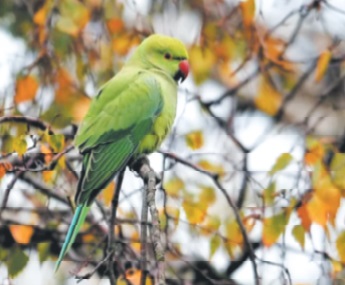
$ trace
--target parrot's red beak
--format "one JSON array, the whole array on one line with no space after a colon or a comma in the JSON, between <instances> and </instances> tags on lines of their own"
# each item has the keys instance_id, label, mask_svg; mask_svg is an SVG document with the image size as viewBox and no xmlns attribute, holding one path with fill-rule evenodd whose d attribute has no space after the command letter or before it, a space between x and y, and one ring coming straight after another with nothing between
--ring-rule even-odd
<instances>
[{"instance_id":1,"label":"parrot's red beak","mask_svg":"<svg viewBox=\"0 0 345 285\"><path fill-rule=\"evenodd\" d=\"M179 64L179 69L177 73L176 73L174 77L175 81L179 82L179 83L184 81L188 75L189 71L189 64L187 60L182 60Z\"/></svg>"}]
</instances>

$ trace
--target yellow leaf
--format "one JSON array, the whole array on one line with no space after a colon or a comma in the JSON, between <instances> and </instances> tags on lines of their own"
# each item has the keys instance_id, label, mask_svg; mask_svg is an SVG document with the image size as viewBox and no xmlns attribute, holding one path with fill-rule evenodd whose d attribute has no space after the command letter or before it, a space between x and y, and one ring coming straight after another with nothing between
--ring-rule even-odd
<instances>
[{"instance_id":1,"label":"yellow leaf","mask_svg":"<svg viewBox=\"0 0 345 285\"><path fill-rule=\"evenodd\" d=\"M221 223L220 219L216 216L212 215L208 215L204 220L200 229L200 233L204 235L208 235L217 231L219 228L221 224Z\"/></svg>"},{"instance_id":2,"label":"yellow leaf","mask_svg":"<svg viewBox=\"0 0 345 285\"><path fill-rule=\"evenodd\" d=\"M280 107L282 103L282 97L280 93L266 80L261 80L261 82L258 94L254 99L254 102L258 109L267 114L271 116L277 115L276 114Z\"/></svg>"},{"instance_id":3,"label":"yellow leaf","mask_svg":"<svg viewBox=\"0 0 345 285\"><path fill-rule=\"evenodd\" d=\"M160 227L164 230L167 224L166 214L167 214L171 222L172 219L175 227L177 226L179 222L179 218L180 212L179 208L167 206L168 207L161 208L159 209L159 213Z\"/></svg>"},{"instance_id":4,"label":"yellow leaf","mask_svg":"<svg viewBox=\"0 0 345 285\"><path fill-rule=\"evenodd\" d=\"M323 159L325 152L325 150L323 144L318 140L312 137L307 137L306 142L306 147L308 152L305 155L304 160L307 165L312 166L319 162Z\"/></svg>"},{"instance_id":5,"label":"yellow leaf","mask_svg":"<svg viewBox=\"0 0 345 285\"><path fill-rule=\"evenodd\" d=\"M22 225L10 225L9 228L10 231L14 240L19 244L27 244L29 243L34 232L34 228L32 226Z\"/></svg>"},{"instance_id":6,"label":"yellow leaf","mask_svg":"<svg viewBox=\"0 0 345 285\"><path fill-rule=\"evenodd\" d=\"M296 240L300 245L302 248L303 249L304 249L305 241L305 231L302 225L295 225L292 231L292 234Z\"/></svg>"},{"instance_id":7,"label":"yellow leaf","mask_svg":"<svg viewBox=\"0 0 345 285\"><path fill-rule=\"evenodd\" d=\"M330 260L330 262L332 266L332 271L331 278L334 280L336 280L339 274L339 273L343 271L343 266L342 262L341 262L334 260Z\"/></svg>"},{"instance_id":8,"label":"yellow leaf","mask_svg":"<svg viewBox=\"0 0 345 285\"><path fill-rule=\"evenodd\" d=\"M100 196L105 205L105 206L109 207L111 203L113 195L114 195L115 189L115 182L113 181L101 192Z\"/></svg>"},{"instance_id":9,"label":"yellow leaf","mask_svg":"<svg viewBox=\"0 0 345 285\"><path fill-rule=\"evenodd\" d=\"M224 245L229 254L231 258L234 258L235 250L241 248L243 244L243 237L239 227L236 221L237 220L228 220L225 225L225 229L226 233L225 234L227 239Z\"/></svg>"},{"instance_id":10,"label":"yellow leaf","mask_svg":"<svg viewBox=\"0 0 345 285\"><path fill-rule=\"evenodd\" d=\"M284 153L280 155L273 166L269 173L271 176L280 171L284 169L289 165L293 158L290 153Z\"/></svg>"},{"instance_id":11,"label":"yellow leaf","mask_svg":"<svg viewBox=\"0 0 345 285\"><path fill-rule=\"evenodd\" d=\"M65 143L65 139L64 135L60 134L49 135L48 131L47 129L45 138L53 152L57 153L62 151L64 149Z\"/></svg>"},{"instance_id":12,"label":"yellow leaf","mask_svg":"<svg viewBox=\"0 0 345 285\"><path fill-rule=\"evenodd\" d=\"M344 262L345 262L345 233L344 231L338 235L336 242L336 246L338 253L339 256L341 261Z\"/></svg>"},{"instance_id":13,"label":"yellow leaf","mask_svg":"<svg viewBox=\"0 0 345 285\"><path fill-rule=\"evenodd\" d=\"M202 131L194 131L186 135L186 142L189 147L193 150L195 150L199 149L203 146L204 142L204 137Z\"/></svg>"},{"instance_id":14,"label":"yellow leaf","mask_svg":"<svg viewBox=\"0 0 345 285\"><path fill-rule=\"evenodd\" d=\"M140 252L141 247L139 234L137 231L133 233L130 238L131 242L131 245L132 249L138 252Z\"/></svg>"},{"instance_id":15,"label":"yellow leaf","mask_svg":"<svg viewBox=\"0 0 345 285\"><path fill-rule=\"evenodd\" d=\"M42 173L44 182L51 183L52 183L52 182L55 177L56 171L43 171Z\"/></svg>"},{"instance_id":16,"label":"yellow leaf","mask_svg":"<svg viewBox=\"0 0 345 285\"><path fill-rule=\"evenodd\" d=\"M318 82L323 78L325 73L327 69L332 56L332 55L331 51L327 49L327 50L324 51L320 56L317 63L315 75L315 81Z\"/></svg>"},{"instance_id":17,"label":"yellow leaf","mask_svg":"<svg viewBox=\"0 0 345 285\"><path fill-rule=\"evenodd\" d=\"M267 247L269 247L276 243L276 242L281 234L282 234L289 219L289 214L283 212L268 218L265 218L263 222L263 236L262 240L264 245Z\"/></svg>"},{"instance_id":18,"label":"yellow leaf","mask_svg":"<svg viewBox=\"0 0 345 285\"><path fill-rule=\"evenodd\" d=\"M222 165L218 164L216 164L212 163L207 160L200 160L197 164L198 166L204 170L217 174L221 177L225 175L225 171Z\"/></svg>"},{"instance_id":19,"label":"yellow leaf","mask_svg":"<svg viewBox=\"0 0 345 285\"><path fill-rule=\"evenodd\" d=\"M209 259L211 259L212 258L214 254L220 246L222 241L222 239L218 236L220 235L214 235L210 240L209 245L210 243L210 252Z\"/></svg>"},{"instance_id":20,"label":"yellow leaf","mask_svg":"<svg viewBox=\"0 0 345 285\"><path fill-rule=\"evenodd\" d=\"M213 187L201 186L201 192L199 197L199 201L200 205L204 205L207 206L211 205L216 201L216 197L215 190Z\"/></svg>"},{"instance_id":21,"label":"yellow leaf","mask_svg":"<svg viewBox=\"0 0 345 285\"><path fill-rule=\"evenodd\" d=\"M335 185L341 189L345 189L345 154L343 153L336 153L333 158L330 167L332 176L332 180Z\"/></svg>"},{"instance_id":22,"label":"yellow leaf","mask_svg":"<svg viewBox=\"0 0 345 285\"><path fill-rule=\"evenodd\" d=\"M70 35L74 37L78 36L79 30L78 26L74 23L72 19L67 17L59 17L56 24L56 28L62 32Z\"/></svg>"},{"instance_id":23,"label":"yellow leaf","mask_svg":"<svg viewBox=\"0 0 345 285\"><path fill-rule=\"evenodd\" d=\"M309 213L312 221L320 224L324 226L326 225L327 221L331 222L333 225L336 214L340 205L341 194L340 190L333 185L330 175L323 164L320 162L315 165L314 170L312 174L312 185L315 190L314 191L312 200L309 203Z\"/></svg>"},{"instance_id":24,"label":"yellow leaf","mask_svg":"<svg viewBox=\"0 0 345 285\"><path fill-rule=\"evenodd\" d=\"M57 21L56 27L61 31L70 35L76 37L89 21L90 17L90 13L83 3L77 0L63 0L59 2L59 6L60 16Z\"/></svg>"},{"instance_id":25,"label":"yellow leaf","mask_svg":"<svg viewBox=\"0 0 345 285\"><path fill-rule=\"evenodd\" d=\"M245 26L250 26L252 23L254 19L255 13L255 0L244 0L240 2L240 7L242 12L243 20Z\"/></svg>"},{"instance_id":26,"label":"yellow leaf","mask_svg":"<svg viewBox=\"0 0 345 285\"><path fill-rule=\"evenodd\" d=\"M27 148L26 136L20 136L16 138L15 137L13 144L13 150L20 156L21 156L26 152Z\"/></svg>"},{"instance_id":27,"label":"yellow leaf","mask_svg":"<svg viewBox=\"0 0 345 285\"><path fill-rule=\"evenodd\" d=\"M28 75L28 76L21 77L17 79L16 84L16 91L15 95L14 100L16 104L23 102L32 100L34 99L39 86L37 80L32 76Z\"/></svg>"},{"instance_id":28,"label":"yellow leaf","mask_svg":"<svg viewBox=\"0 0 345 285\"><path fill-rule=\"evenodd\" d=\"M210 76L211 72L212 69L217 60L213 52L209 48L205 47L194 46L190 49L189 54L189 60L194 80L197 85L201 84L202 83Z\"/></svg>"},{"instance_id":29,"label":"yellow leaf","mask_svg":"<svg viewBox=\"0 0 345 285\"><path fill-rule=\"evenodd\" d=\"M194 202L185 200L182 205L183 208L187 217L188 222L193 225L202 223L204 221L206 214L207 209L200 207L199 203Z\"/></svg>"},{"instance_id":30,"label":"yellow leaf","mask_svg":"<svg viewBox=\"0 0 345 285\"><path fill-rule=\"evenodd\" d=\"M178 197L180 192L180 190L184 189L184 182L180 179L177 177L175 177L165 183L164 184L164 188L167 194L172 197Z\"/></svg>"},{"instance_id":31,"label":"yellow leaf","mask_svg":"<svg viewBox=\"0 0 345 285\"><path fill-rule=\"evenodd\" d=\"M124 33L116 37L112 40L112 47L114 52L122 56L126 55L132 47L137 46L135 45L139 44L139 38L133 35L127 34L128 33Z\"/></svg>"}]
</instances>

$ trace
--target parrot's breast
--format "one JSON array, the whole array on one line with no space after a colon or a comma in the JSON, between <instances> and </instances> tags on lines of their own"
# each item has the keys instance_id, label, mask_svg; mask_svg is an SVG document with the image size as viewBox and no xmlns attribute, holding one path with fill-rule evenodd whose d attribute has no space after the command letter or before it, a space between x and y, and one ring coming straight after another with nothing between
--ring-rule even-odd
<instances>
[{"instance_id":1,"label":"parrot's breast","mask_svg":"<svg viewBox=\"0 0 345 285\"><path fill-rule=\"evenodd\" d=\"M154 120L152 128L150 133L144 137L139 146L138 153L149 153L155 151L161 144L167 135L170 131L174 121L176 115L177 95L177 85L173 80L169 80L164 76L160 74L156 74L156 78L160 84L162 90L161 95L163 99L163 105L162 110L158 116Z\"/></svg>"}]
</instances>

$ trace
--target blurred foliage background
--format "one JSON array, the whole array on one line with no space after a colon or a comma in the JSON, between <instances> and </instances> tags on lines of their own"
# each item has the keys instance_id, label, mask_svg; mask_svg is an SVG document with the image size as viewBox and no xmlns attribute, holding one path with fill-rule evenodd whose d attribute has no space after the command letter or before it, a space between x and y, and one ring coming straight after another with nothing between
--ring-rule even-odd
<instances>
[{"instance_id":1,"label":"blurred foliage background","mask_svg":"<svg viewBox=\"0 0 345 285\"><path fill-rule=\"evenodd\" d=\"M28 280L53 284L74 284L80 281L90 284L155 284L156 263L150 253L147 278L143 281L140 263L140 219L142 181L128 170L121 190L116 222L112 229L107 226L116 181L100 194L71 252L57 275L53 275L53 263L56 259L73 213L73 201L81 158L73 146L73 137L98 88L117 73L136 46L151 33L162 33L179 38L188 46L191 75L179 88L178 115L172 132L159 152L150 156L153 168L163 174L156 197L160 216L161 238L164 242L167 284L319 284L339 284L344 275L345 257L344 197L345 181L344 43L345 7L343 1L331 0L265 1L207 0L175 1L55 0L1 0L0 5L0 90L0 204L0 284L22 284ZM109 260L106 249L109 231L113 231L118 245L114 260ZM110 266L115 274L115 279L110 276Z\"/></svg>"}]
</instances>

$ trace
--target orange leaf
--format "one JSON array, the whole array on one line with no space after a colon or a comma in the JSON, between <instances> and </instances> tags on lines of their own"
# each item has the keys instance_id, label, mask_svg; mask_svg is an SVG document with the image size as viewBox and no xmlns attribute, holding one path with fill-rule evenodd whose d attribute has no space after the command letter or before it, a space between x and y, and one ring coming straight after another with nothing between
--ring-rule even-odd
<instances>
[{"instance_id":1,"label":"orange leaf","mask_svg":"<svg viewBox=\"0 0 345 285\"><path fill-rule=\"evenodd\" d=\"M141 277L142 271L137 269L128 269L125 274L125 278L121 277L119 279L116 284L117 285L125 285L129 284L134 285L140 285L141 283ZM153 285L151 278L148 275L145 281L145 285Z\"/></svg>"},{"instance_id":2,"label":"orange leaf","mask_svg":"<svg viewBox=\"0 0 345 285\"><path fill-rule=\"evenodd\" d=\"M7 162L1 162L0 165L0 179L4 177L7 172L7 171L12 169L12 167L11 163Z\"/></svg>"},{"instance_id":3,"label":"orange leaf","mask_svg":"<svg viewBox=\"0 0 345 285\"><path fill-rule=\"evenodd\" d=\"M118 33L123 30L124 26L123 20L118 18L114 18L106 21L106 24L108 28L110 33L113 34Z\"/></svg>"},{"instance_id":4,"label":"orange leaf","mask_svg":"<svg viewBox=\"0 0 345 285\"><path fill-rule=\"evenodd\" d=\"M282 103L282 98L281 94L266 80L264 78L261 82L258 96L255 97L254 101L257 107L257 108L266 113L269 115L273 116L276 114L280 107Z\"/></svg>"},{"instance_id":5,"label":"orange leaf","mask_svg":"<svg viewBox=\"0 0 345 285\"><path fill-rule=\"evenodd\" d=\"M194 131L186 135L186 142L189 147L193 150L199 149L203 146L204 142L204 139L202 131L198 130L200 131Z\"/></svg>"},{"instance_id":6,"label":"orange leaf","mask_svg":"<svg viewBox=\"0 0 345 285\"><path fill-rule=\"evenodd\" d=\"M320 56L317 63L315 75L315 81L318 82L323 78L326 71L329 65L332 55L331 51L327 49L327 50L324 51Z\"/></svg>"},{"instance_id":7,"label":"orange leaf","mask_svg":"<svg viewBox=\"0 0 345 285\"><path fill-rule=\"evenodd\" d=\"M52 161L54 154L52 152L51 148L44 144L42 144L40 148L41 153L44 154L44 160L46 164L48 164Z\"/></svg>"},{"instance_id":8,"label":"orange leaf","mask_svg":"<svg viewBox=\"0 0 345 285\"><path fill-rule=\"evenodd\" d=\"M242 13L244 25L247 26L251 25L254 19L255 13L255 0L243 0L245 1L241 1L240 6Z\"/></svg>"},{"instance_id":9,"label":"orange leaf","mask_svg":"<svg viewBox=\"0 0 345 285\"><path fill-rule=\"evenodd\" d=\"M106 206L110 206L111 201L114 193L115 186L115 182L113 181L102 191L100 196L103 201L105 205Z\"/></svg>"},{"instance_id":10,"label":"orange leaf","mask_svg":"<svg viewBox=\"0 0 345 285\"><path fill-rule=\"evenodd\" d=\"M264 52L265 57L272 61L273 62L277 65L286 70L291 72L295 70L295 67L293 63L288 61L281 57L282 54L285 48L285 43L283 40L275 38L269 37L265 37L263 44Z\"/></svg>"},{"instance_id":11,"label":"orange leaf","mask_svg":"<svg viewBox=\"0 0 345 285\"><path fill-rule=\"evenodd\" d=\"M73 80L71 75L70 74L67 70L63 68L59 68L56 74L56 81L58 85L62 88L66 88L68 86L73 84Z\"/></svg>"},{"instance_id":12,"label":"orange leaf","mask_svg":"<svg viewBox=\"0 0 345 285\"><path fill-rule=\"evenodd\" d=\"M80 123L85 116L90 106L91 100L89 97L82 97L74 104L72 112L74 121Z\"/></svg>"},{"instance_id":13,"label":"orange leaf","mask_svg":"<svg viewBox=\"0 0 345 285\"><path fill-rule=\"evenodd\" d=\"M306 204L305 204L300 207L299 207L297 211L298 215L301 220L301 223L305 231L309 232L310 230L311 224L312 222L310 218L308 210L306 206Z\"/></svg>"},{"instance_id":14,"label":"orange leaf","mask_svg":"<svg viewBox=\"0 0 345 285\"><path fill-rule=\"evenodd\" d=\"M327 214L326 209L324 204L320 199L320 198L314 195L313 195L312 199L307 203L306 208L308 212L308 216L310 217L311 221L321 225L324 226L327 224Z\"/></svg>"},{"instance_id":15,"label":"orange leaf","mask_svg":"<svg viewBox=\"0 0 345 285\"><path fill-rule=\"evenodd\" d=\"M32 226L22 225L11 225L10 224L9 229L15 241L19 244L27 244L29 243L34 232L34 230Z\"/></svg>"},{"instance_id":16,"label":"orange leaf","mask_svg":"<svg viewBox=\"0 0 345 285\"><path fill-rule=\"evenodd\" d=\"M21 77L17 79L16 86L16 93L14 99L15 103L17 104L25 101L29 101L34 99L39 86L37 80L32 76L28 75L28 76Z\"/></svg>"},{"instance_id":17,"label":"orange leaf","mask_svg":"<svg viewBox=\"0 0 345 285\"><path fill-rule=\"evenodd\" d=\"M333 225L336 214L340 205L341 194L340 190L333 185L330 175L323 164L320 162L315 165L314 170L312 174L312 185L315 190L314 191L312 199L308 203L308 210L312 221L324 226L326 225L329 220Z\"/></svg>"},{"instance_id":18,"label":"orange leaf","mask_svg":"<svg viewBox=\"0 0 345 285\"><path fill-rule=\"evenodd\" d=\"M312 137L307 137L306 142L306 147L308 151L305 155L304 158L305 163L310 166L314 165L318 162L319 162L323 159L325 152L325 150L323 144L318 140Z\"/></svg>"},{"instance_id":19,"label":"orange leaf","mask_svg":"<svg viewBox=\"0 0 345 285\"><path fill-rule=\"evenodd\" d=\"M46 23L48 12L50 9L52 5L51 5L50 1L46 1L44 5L36 12L33 18L34 23L40 26L44 26Z\"/></svg>"}]
</instances>

